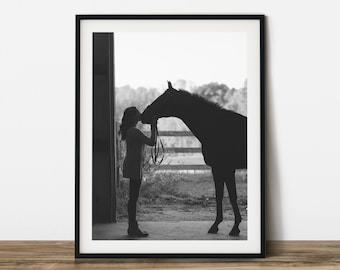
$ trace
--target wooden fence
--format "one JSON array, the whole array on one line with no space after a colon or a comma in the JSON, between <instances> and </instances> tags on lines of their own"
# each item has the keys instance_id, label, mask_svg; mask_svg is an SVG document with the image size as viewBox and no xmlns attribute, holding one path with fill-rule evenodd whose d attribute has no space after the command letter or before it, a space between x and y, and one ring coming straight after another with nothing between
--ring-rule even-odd
<instances>
[{"instance_id":1,"label":"wooden fence","mask_svg":"<svg viewBox=\"0 0 340 270\"><path fill-rule=\"evenodd\" d=\"M158 168L159 171L206 171L211 169L210 167L204 164L164 164L164 162ZM117 159L116 176L117 187L120 187L120 182L122 166L121 162L123 158L124 153L122 153L122 142L120 136L116 136L116 155ZM172 154L183 153L201 153L201 147L164 147L164 151L167 156ZM159 137L196 137L189 131L159 131ZM143 132L148 136L150 136L150 132ZM118 123L116 123L117 127L116 130L118 130Z\"/></svg>"},{"instance_id":2,"label":"wooden fence","mask_svg":"<svg viewBox=\"0 0 340 270\"><path fill-rule=\"evenodd\" d=\"M210 170L210 167L204 164L163 164L159 166L159 170L182 170L186 171L191 170ZM177 154L178 153L201 153L201 148L199 147L165 147L164 150L165 154L169 155L169 154L173 153ZM189 131L160 131L159 134L160 137L194 137L194 135ZM149 136L150 136L150 132L145 133Z\"/></svg>"}]
</instances>

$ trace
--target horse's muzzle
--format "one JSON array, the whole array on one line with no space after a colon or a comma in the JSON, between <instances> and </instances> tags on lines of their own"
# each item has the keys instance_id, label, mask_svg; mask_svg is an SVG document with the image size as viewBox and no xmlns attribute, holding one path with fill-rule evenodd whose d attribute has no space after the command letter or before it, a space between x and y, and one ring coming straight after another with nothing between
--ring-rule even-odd
<instances>
[{"instance_id":1,"label":"horse's muzzle","mask_svg":"<svg viewBox=\"0 0 340 270\"><path fill-rule=\"evenodd\" d=\"M147 124L147 122L144 115L142 113L141 117L141 121L143 124Z\"/></svg>"}]
</instances>

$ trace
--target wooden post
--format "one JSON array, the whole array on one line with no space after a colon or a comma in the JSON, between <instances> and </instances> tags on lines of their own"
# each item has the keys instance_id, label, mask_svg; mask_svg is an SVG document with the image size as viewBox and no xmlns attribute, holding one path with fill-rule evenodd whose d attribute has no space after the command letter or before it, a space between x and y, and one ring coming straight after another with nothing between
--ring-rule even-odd
<instances>
[{"instance_id":1,"label":"wooden post","mask_svg":"<svg viewBox=\"0 0 340 270\"><path fill-rule=\"evenodd\" d=\"M114 50L113 33L94 33L93 36L93 162L92 160L93 168L92 182L93 184L93 200L92 205L93 223L112 222L116 220L116 196L115 173L116 162L115 155L115 145L114 96Z\"/></svg>"},{"instance_id":2,"label":"wooden post","mask_svg":"<svg viewBox=\"0 0 340 270\"><path fill-rule=\"evenodd\" d=\"M116 137L115 140L116 149L115 149L116 167L116 188L119 188L120 186L120 161L122 156L121 155L121 141L119 138L118 133L119 127L119 123L117 120L115 126L116 127L115 132Z\"/></svg>"}]
</instances>

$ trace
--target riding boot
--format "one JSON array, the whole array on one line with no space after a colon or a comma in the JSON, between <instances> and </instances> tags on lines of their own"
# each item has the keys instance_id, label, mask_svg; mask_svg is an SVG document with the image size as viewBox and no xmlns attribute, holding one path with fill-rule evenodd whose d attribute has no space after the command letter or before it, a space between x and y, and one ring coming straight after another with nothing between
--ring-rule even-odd
<instances>
[{"instance_id":1,"label":"riding boot","mask_svg":"<svg viewBox=\"0 0 340 270\"><path fill-rule=\"evenodd\" d=\"M127 231L128 235L134 237L147 237L149 234L147 232L143 231L142 232L138 226L138 223L137 222L133 223L133 224L129 222L129 227Z\"/></svg>"},{"instance_id":2,"label":"riding boot","mask_svg":"<svg viewBox=\"0 0 340 270\"><path fill-rule=\"evenodd\" d=\"M138 224L136 220L136 205L132 203L129 200L128 206L128 210L129 226L127 232L129 236L138 237L147 237L148 235L148 233L140 230L138 226Z\"/></svg>"}]
</instances>

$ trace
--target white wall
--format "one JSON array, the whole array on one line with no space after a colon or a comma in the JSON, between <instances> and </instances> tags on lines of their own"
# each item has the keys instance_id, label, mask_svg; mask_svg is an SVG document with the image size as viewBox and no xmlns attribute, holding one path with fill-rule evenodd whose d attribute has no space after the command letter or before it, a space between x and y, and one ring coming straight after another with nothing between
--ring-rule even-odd
<instances>
[{"instance_id":1,"label":"white wall","mask_svg":"<svg viewBox=\"0 0 340 270\"><path fill-rule=\"evenodd\" d=\"M267 223L268 239L289 240L340 240L340 217L339 213L340 199L340 173L338 169L340 157L340 88L338 82L340 67L340 19L338 15L340 4L338 0L320 1L294 0L278 1L263 0L235 1L185 1L181 0L163 1L42 1L9 0L0 2L0 202L0 240L70 240L74 238L74 165L75 43L75 14L154 13L186 13L265 14L267 18L267 107Z\"/></svg>"}]
</instances>

